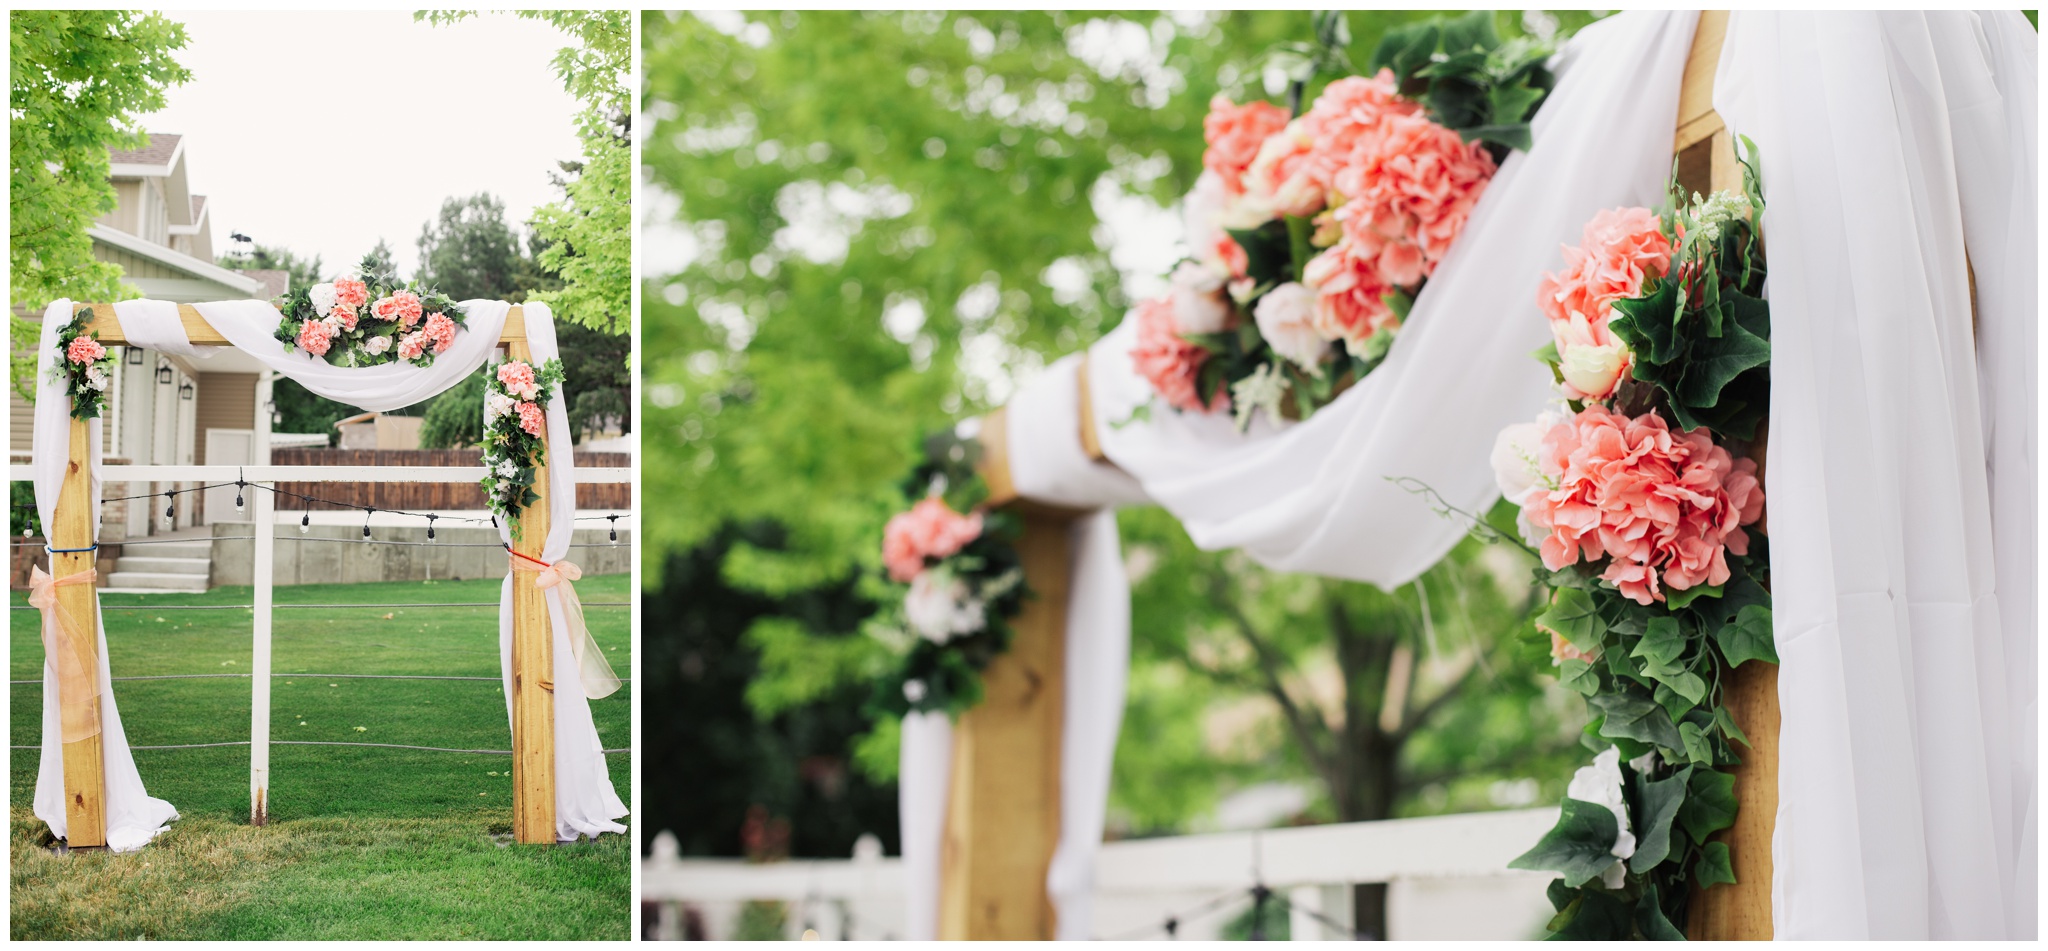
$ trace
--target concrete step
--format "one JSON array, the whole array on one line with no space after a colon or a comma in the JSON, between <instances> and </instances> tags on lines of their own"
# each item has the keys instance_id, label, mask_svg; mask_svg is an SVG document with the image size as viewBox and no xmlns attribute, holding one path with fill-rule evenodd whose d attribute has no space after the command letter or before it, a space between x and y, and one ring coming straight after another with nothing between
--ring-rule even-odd
<instances>
[{"instance_id":1,"label":"concrete step","mask_svg":"<svg viewBox=\"0 0 2048 951\"><path fill-rule=\"evenodd\" d=\"M208 576L201 574L167 573L117 570L109 575L104 587L108 589L136 590L140 589L194 591L204 591L208 589Z\"/></svg>"},{"instance_id":2,"label":"concrete step","mask_svg":"<svg viewBox=\"0 0 2048 951\"><path fill-rule=\"evenodd\" d=\"M211 540L185 540L165 542L148 541L146 537L124 546L124 554L128 556L178 558L209 558L212 550Z\"/></svg>"},{"instance_id":3,"label":"concrete step","mask_svg":"<svg viewBox=\"0 0 2048 951\"><path fill-rule=\"evenodd\" d=\"M123 555L116 563L116 573L126 573L131 572L206 575L210 573L210 559L205 558Z\"/></svg>"}]
</instances>

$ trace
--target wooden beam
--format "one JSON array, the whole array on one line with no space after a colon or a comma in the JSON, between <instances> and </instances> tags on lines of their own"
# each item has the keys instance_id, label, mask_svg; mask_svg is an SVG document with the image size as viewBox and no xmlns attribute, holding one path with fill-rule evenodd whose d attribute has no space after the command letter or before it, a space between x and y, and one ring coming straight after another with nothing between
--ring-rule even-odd
<instances>
[{"instance_id":1,"label":"wooden beam","mask_svg":"<svg viewBox=\"0 0 2048 951\"><path fill-rule=\"evenodd\" d=\"M100 722L98 632L97 582L56 587L59 610L74 621L81 638L75 649L91 689L82 696L59 693L61 724L90 724L95 728L90 736L62 744L62 754L68 847L95 848L106 846L105 787L102 737L97 727ZM53 549L89 549L94 543L90 465L92 448L86 420L71 419L67 468L48 535ZM90 550L50 554L52 577L62 578L95 568L96 552Z\"/></svg>"},{"instance_id":2,"label":"wooden beam","mask_svg":"<svg viewBox=\"0 0 2048 951\"><path fill-rule=\"evenodd\" d=\"M199 346L230 346L230 341L210 325L192 304L178 304L178 312L190 343ZM88 327L104 345L126 345L127 341L111 303L88 304L94 313ZM525 322L521 305L512 305L500 337L500 344L526 340Z\"/></svg>"},{"instance_id":3,"label":"wooden beam","mask_svg":"<svg viewBox=\"0 0 2048 951\"><path fill-rule=\"evenodd\" d=\"M1015 634L1010 649L986 668L983 702L961 716L955 728L946 826L942 842L939 937L943 940L1051 940L1056 919L1045 881L1059 839L1066 615L1071 553L1071 521L1058 513L1021 509L1024 531L1018 547L1032 595L1012 625Z\"/></svg>"},{"instance_id":4,"label":"wooden beam","mask_svg":"<svg viewBox=\"0 0 2048 951\"><path fill-rule=\"evenodd\" d=\"M543 592L533 582L533 572L513 571L512 709L514 810L514 832L518 843L553 845L557 840L555 813L555 752L553 663L551 624ZM548 475L551 459L534 469L534 488L539 497L523 510L512 551L540 561L550 527ZM531 362L530 351L523 337L509 343L510 359Z\"/></svg>"},{"instance_id":5,"label":"wooden beam","mask_svg":"<svg viewBox=\"0 0 2048 951\"><path fill-rule=\"evenodd\" d=\"M1701 11L1682 78L1674 152L1682 152L1726 127L1712 104L1712 93L1720 54L1725 38L1729 15L1728 11Z\"/></svg>"}]
</instances>

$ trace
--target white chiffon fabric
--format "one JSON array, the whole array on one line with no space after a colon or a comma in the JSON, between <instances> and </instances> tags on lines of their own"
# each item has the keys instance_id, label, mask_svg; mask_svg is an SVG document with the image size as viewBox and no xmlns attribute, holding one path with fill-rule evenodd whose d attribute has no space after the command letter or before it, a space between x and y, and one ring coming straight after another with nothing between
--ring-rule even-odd
<instances>
[{"instance_id":1,"label":"white chiffon fabric","mask_svg":"<svg viewBox=\"0 0 2048 951\"><path fill-rule=\"evenodd\" d=\"M116 853L138 850L180 816L169 802L148 796L127 743L112 687L103 622L96 624L100 710L105 802L106 845ZM73 303L59 299L46 309L41 330L32 439L33 482L39 516L45 526L53 525L58 498L68 465L71 427L70 401L65 380L56 367L57 334L71 319ZM57 839L69 838L63 771L60 705L55 664L46 657L42 683L43 717L39 769L31 806L35 815L44 821ZM96 540L100 519L101 419L87 421L93 536Z\"/></svg>"},{"instance_id":2,"label":"white chiffon fabric","mask_svg":"<svg viewBox=\"0 0 2048 951\"><path fill-rule=\"evenodd\" d=\"M1901 12L1845 14L1733 13L1718 73L1715 109L1761 147L1774 352L1768 472L1782 723L1773 905L1777 937L1839 939L2035 938L2037 926L2036 629L2035 557L2037 269L2036 33L2019 13ZM1978 326L1973 340L1968 270L1975 265Z\"/></svg>"},{"instance_id":3,"label":"white chiffon fabric","mask_svg":"<svg viewBox=\"0 0 2048 951\"><path fill-rule=\"evenodd\" d=\"M494 354L511 305L501 301L472 300L461 303L467 330L428 368L398 362L363 368L339 368L301 351L288 351L273 335L280 313L267 301L237 300L192 305L229 343L322 396L378 412L415 404L461 382ZM568 638L559 591L547 591L555 646L557 836L564 840L627 829L612 820L628 814L611 783ZM106 766L109 846L117 851L139 848L178 816L170 804L148 797L134 766L113 698L103 627L100 633L102 737ZM51 522L68 459L70 402L62 377L52 371L57 331L70 320L71 303L60 300L50 306L43 322L32 458L38 507L46 525ZM551 563L566 555L574 528L575 502L571 434L560 398L548 406L551 531L543 555ZM59 838L66 836L55 669L46 661L42 758L34 809ZM186 335L175 303L133 300L115 305L124 336L145 348L189 356L201 352ZM558 355L551 311L542 303L523 304L529 346L536 362ZM501 650L509 716L512 573L508 575L501 599ZM100 420L90 421L94 534L97 538L100 513Z\"/></svg>"},{"instance_id":4,"label":"white chiffon fabric","mask_svg":"<svg viewBox=\"0 0 2048 951\"><path fill-rule=\"evenodd\" d=\"M1534 299L1541 273L1561 267L1560 244L1577 244L1584 225L1599 209L1657 203L1670 172L1680 81L1697 17L1691 12L1631 11L1591 25L1571 39L1560 59L1560 81L1534 120L1534 147L1508 157L1488 187L1458 241L1424 288L1388 359L1363 381L1303 422L1272 427L1261 413L1248 433L1239 435L1228 416L1178 413L1157 403L1146 420L1117 426L1154 397L1150 385L1131 368L1135 328L1129 320L1092 346L1089 367L1099 437L1105 454L1175 516L1204 550L1240 548L1271 568L1366 581L1391 589L1409 581L1443 557L1464 534L1464 522L1439 514L1414 488L1424 485L1461 510L1477 513L1497 495L1488 455L1501 428L1535 418L1552 395L1549 372L1530 355L1549 338Z\"/></svg>"}]
</instances>

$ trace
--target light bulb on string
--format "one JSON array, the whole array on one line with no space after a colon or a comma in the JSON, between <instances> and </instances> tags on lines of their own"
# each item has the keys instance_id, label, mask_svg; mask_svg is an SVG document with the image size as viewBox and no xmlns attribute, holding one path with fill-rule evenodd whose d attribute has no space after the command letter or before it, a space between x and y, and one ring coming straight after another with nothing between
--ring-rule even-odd
<instances>
[{"instance_id":1,"label":"light bulb on string","mask_svg":"<svg viewBox=\"0 0 2048 951\"><path fill-rule=\"evenodd\" d=\"M426 537L430 545L436 538L434 521L440 516L436 514L427 514L428 522Z\"/></svg>"},{"instance_id":2,"label":"light bulb on string","mask_svg":"<svg viewBox=\"0 0 2048 951\"><path fill-rule=\"evenodd\" d=\"M170 527L174 524L175 516L175 491L167 491L163 494L167 501L167 506L164 515L164 519L166 527Z\"/></svg>"},{"instance_id":3,"label":"light bulb on string","mask_svg":"<svg viewBox=\"0 0 2048 951\"><path fill-rule=\"evenodd\" d=\"M245 509L244 489L246 483L238 479L236 484L237 490L237 494L234 501L234 508L237 513L243 513Z\"/></svg>"},{"instance_id":4,"label":"light bulb on string","mask_svg":"<svg viewBox=\"0 0 2048 951\"><path fill-rule=\"evenodd\" d=\"M613 543L618 543L618 537L616 523L619 516L615 514L608 516L610 525L609 540Z\"/></svg>"},{"instance_id":5,"label":"light bulb on string","mask_svg":"<svg viewBox=\"0 0 2048 951\"><path fill-rule=\"evenodd\" d=\"M374 507L366 507L365 512L365 521L362 532L362 538L367 539L371 538L370 523L370 519L375 510Z\"/></svg>"},{"instance_id":6,"label":"light bulb on string","mask_svg":"<svg viewBox=\"0 0 2048 951\"><path fill-rule=\"evenodd\" d=\"M305 511L302 517L301 525L299 529L302 535L308 533L310 529L310 499L308 499Z\"/></svg>"}]
</instances>

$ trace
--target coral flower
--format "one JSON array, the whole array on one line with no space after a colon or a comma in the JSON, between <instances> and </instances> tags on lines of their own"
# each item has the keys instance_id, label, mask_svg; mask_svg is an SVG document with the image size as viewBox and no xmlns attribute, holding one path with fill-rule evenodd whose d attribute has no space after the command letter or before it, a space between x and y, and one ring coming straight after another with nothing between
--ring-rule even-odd
<instances>
[{"instance_id":1,"label":"coral flower","mask_svg":"<svg viewBox=\"0 0 2048 951\"><path fill-rule=\"evenodd\" d=\"M1220 385L1206 408L1202 403L1196 382L1200 370L1210 355L1209 351L1184 339L1175 321L1173 303L1169 296L1139 302L1133 314L1137 322L1137 342L1130 352L1135 371L1148 380L1169 405L1179 409L1200 412L1217 412L1229 406L1228 396Z\"/></svg>"},{"instance_id":2,"label":"coral flower","mask_svg":"<svg viewBox=\"0 0 2048 951\"><path fill-rule=\"evenodd\" d=\"M1204 168L1216 174L1222 182L1229 196L1244 194L1243 174L1258 156L1267 139L1287 126L1289 118L1286 110L1271 103L1256 101L1240 106L1233 104L1229 98L1219 95L1212 99L1209 113L1204 120L1204 134L1207 145L1203 158Z\"/></svg>"},{"instance_id":3,"label":"coral flower","mask_svg":"<svg viewBox=\"0 0 2048 951\"><path fill-rule=\"evenodd\" d=\"M910 582L925 570L927 559L941 559L956 553L981 535L983 528L982 516L979 512L964 516L956 513L937 497L928 497L919 501L909 510L893 516L885 527L883 558L891 578L899 582Z\"/></svg>"},{"instance_id":4,"label":"coral flower","mask_svg":"<svg viewBox=\"0 0 2048 951\"><path fill-rule=\"evenodd\" d=\"M326 356L332 345L332 326L322 320L309 320L304 322L297 338L297 346L315 356Z\"/></svg>"},{"instance_id":5,"label":"coral flower","mask_svg":"<svg viewBox=\"0 0 2048 951\"><path fill-rule=\"evenodd\" d=\"M74 364L90 364L104 357L106 352L105 346L92 337L82 335L74 338L68 345L66 352L67 359Z\"/></svg>"}]
</instances>

